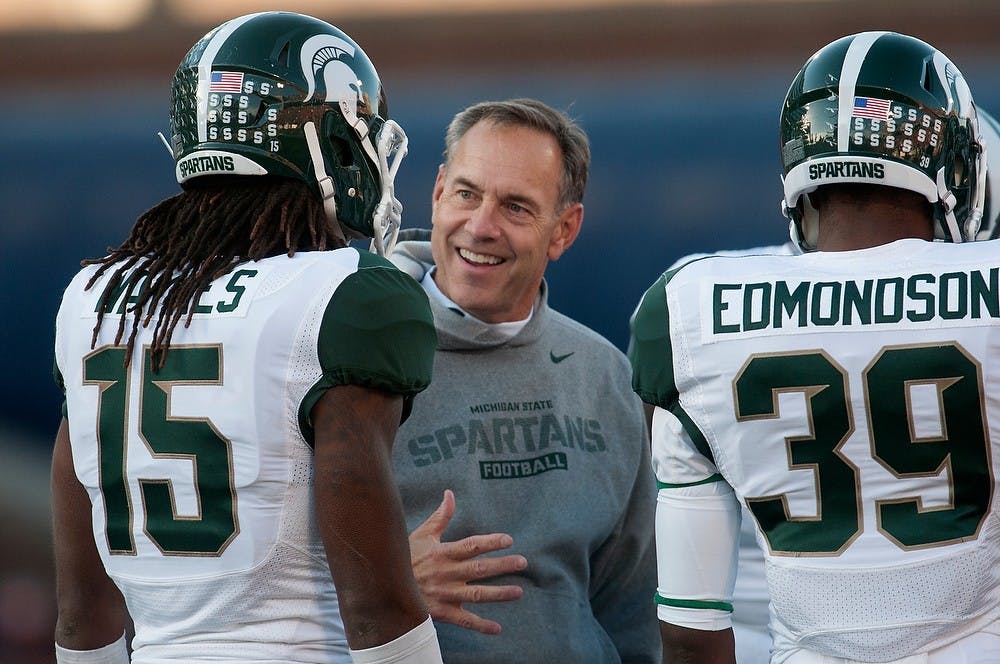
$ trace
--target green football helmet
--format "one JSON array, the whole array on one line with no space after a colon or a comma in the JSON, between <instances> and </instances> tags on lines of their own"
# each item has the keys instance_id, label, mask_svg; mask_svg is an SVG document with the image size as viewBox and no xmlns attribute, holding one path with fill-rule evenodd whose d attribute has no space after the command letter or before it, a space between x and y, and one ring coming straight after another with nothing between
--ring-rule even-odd
<instances>
[{"instance_id":1,"label":"green football helmet","mask_svg":"<svg viewBox=\"0 0 1000 664\"><path fill-rule=\"evenodd\" d=\"M987 172L984 209L982 225L977 236L977 240L1000 238L1000 122L984 110L979 108L980 125L983 137L983 145L986 152Z\"/></svg>"},{"instance_id":2,"label":"green football helmet","mask_svg":"<svg viewBox=\"0 0 1000 664\"><path fill-rule=\"evenodd\" d=\"M791 84L783 104L779 121L784 194L781 208L790 221L791 238L804 250L814 250L818 234L817 215L807 196L819 186L837 183L868 183L902 188L923 194L935 209L935 238L958 243L975 239L982 219L986 171L977 112L969 87L960 71L943 53L916 38L892 32L865 32L837 39L809 58Z\"/></svg>"},{"instance_id":3,"label":"green football helmet","mask_svg":"<svg viewBox=\"0 0 1000 664\"><path fill-rule=\"evenodd\" d=\"M324 21L291 12L263 12L232 19L206 34L183 58L173 78L170 120L170 148L176 164L176 178L181 185L207 175L268 175L304 180L322 197L327 216L354 232L372 238L373 249L383 256L391 251L399 228L402 208L394 193L394 180L408 143L401 127L388 118L385 95L378 75L370 59L348 35Z\"/></svg>"}]
</instances>

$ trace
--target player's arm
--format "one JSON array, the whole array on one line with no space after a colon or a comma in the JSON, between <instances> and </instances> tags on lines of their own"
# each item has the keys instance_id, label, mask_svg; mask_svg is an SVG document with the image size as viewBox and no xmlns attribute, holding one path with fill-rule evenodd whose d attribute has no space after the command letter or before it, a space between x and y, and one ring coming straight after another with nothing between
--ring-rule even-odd
<instances>
[{"instance_id":1,"label":"player's arm","mask_svg":"<svg viewBox=\"0 0 1000 664\"><path fill-rule=\"evenodd\" d=\"M124 602L119 590L106 573L95 543L92 527L91 506L89 495L76 476L71 453L68 421L63 417L55 440L51 471L51 482L57 605L55 640L60 661L128 662L124 638L128 617Z\"/></svg>"},{"instance_id":2,"label":"player's arm","mask_svg":"<svg viewBox=\"0 0 1000 664\"><path fill-rule=\"evenodd\" d=\"M675 415L661 408L655 408L651 429L658 485L655 527L658 578L656 600L665 663L734 664L735 648L731 624L732 596L737 567L740 509L733 490L715 471L714 465L699 453L698 448Z\"/></svg>"},{"instance_id":3,"label":"player's arm","mask_svg":"<svg viewBox=\"0 0 1000 664\"><path fill-rule=\"evenodd\" d=\"M729 487L714 483L682 488L661 488L657 501L656 534L658 580L656 597L664 663L735 664L735 646L731 624L731 602L736 563L735 534L739 528L739 511Z\"/></svg>"},{"instance_id":4,"label":"player's arm","mask_svg":"<svg viewBox=\"0 0 1000 664\"><path fill-rule=\"evenodd\" d=\"M656 599L665 662L695 662L707 664L733 664L735 656L731 625L732 597L737 564L740 511L733 491L718 473L707 441L683 408L676 382L667 291L669 283L679 271L668 271L647 290L630 320L631 334L628 355L633 367L633 388L646 404L652 451L652 463L658 486L655 526L658 581Z\"/></svg>"},{"instance_id":5,"label":"player's arm","mask_svg":"<svg viewBox=\"0 0 1000 664\"><path fill-rule=\"evenodd\" d=\"M393 475L391 449L401 421L406 418L413 396L429 385L437 339L426 295L417 283L379 256L359 251L359 268L336 289L327 305L319 331L317 350L323 376L300 405L300 416L308 414L303 432L312 431L314 450L314 487L318 523L335 584L353 661L358 662L392 662L403 656L415 664L441 662L436 632L413 576L403 509Z\"/></svg>"},{"instance_id":6,"label":"player's arm","mask_svg":"<svg viewBox=\"0 0 1000 664\"><path fill-rule=\"evenodd\" d=\"M392 474L391 449L401 417L403 397L376 389L354 385L341 385L328 389L311 411L315 435L314 479L317 517L337 591L349 644L353 651L386 644L428 620L428 613L412 575L403 508Z\"/></svg>"}]
</instances>

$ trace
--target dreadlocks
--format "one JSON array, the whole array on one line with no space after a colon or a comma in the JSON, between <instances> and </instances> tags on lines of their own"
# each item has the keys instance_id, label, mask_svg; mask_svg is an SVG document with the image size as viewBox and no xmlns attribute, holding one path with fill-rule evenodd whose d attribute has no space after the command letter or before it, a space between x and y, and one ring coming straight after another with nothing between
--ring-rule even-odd
<instances>
[{"instance_id":1,"label":"dreadlocks","mask_svg":"<svg viewBox=\"0 0 1000 664\"><path fill-rule=\"evenodd\" d=\"M154 206L137 219L127 240L102 258L83 260L82 265L100 265L85 287L89 290L107 270L115 269L100 301L91 347L95 346L108 304L124 287L123 302L135 302L128 311L133 314L125 362L129 364L139 327L147 327L158 311L151 348L155 368L162 367L174 328L186 313L185 327L191 323L197 297L216 279L243 262L286 253L290 257L299 249L323 250L347 245L337 226L328 224L321 201L304 182L276 178L206 177L188 185L185 191ZM119 345L125 333L127 319L122 315L114 342Z\"/></svg>"}]
</instances>

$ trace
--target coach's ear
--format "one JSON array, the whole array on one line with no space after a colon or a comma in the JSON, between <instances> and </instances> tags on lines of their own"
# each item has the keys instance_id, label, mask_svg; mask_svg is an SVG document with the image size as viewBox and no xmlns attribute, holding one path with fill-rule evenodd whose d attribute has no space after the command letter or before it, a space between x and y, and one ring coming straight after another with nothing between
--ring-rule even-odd
<instances>
[{"instance_id":1,"label":"coach's ear","mask_svg":"<svg viewBox=\"0 0 1000 664\"><path fill-rule=\"evenodd\" d=\"M444 189L444 185L446 174L446 169L445 164L440 164L432 192L432 210L436 208Z\"/></svg>"},{"instance_id":2,"label":"coach's ear","mask_svg":"<svg viewBox=\"0 0 1000 664\"><path fill-rule=\"evenodd\" d=\"M584 211L583 203L577 203L567 207L560 212L556 220L556 226L550 239L547 255L550 260L555 261L573 244L581 229Z\"/></svg>"}]
</instances>

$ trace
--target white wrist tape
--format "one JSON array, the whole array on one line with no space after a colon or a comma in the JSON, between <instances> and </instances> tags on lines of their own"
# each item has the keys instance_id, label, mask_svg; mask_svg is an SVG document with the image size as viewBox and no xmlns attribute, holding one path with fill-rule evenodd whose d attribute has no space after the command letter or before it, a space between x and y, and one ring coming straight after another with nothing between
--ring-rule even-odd
<instances>
[{"instance_id":1,"label":"white wrist tape","mask_svg":"<svg viewBox=\"0 0 1000 664\"><path fill-rule=\"evenodd\" d=\"M91 650L75 650L67 649L55 644L56 664L129 664L129 656L124 632L118 640L106 646Z\"/></svg>"},{"instance_id":2,"label":"white wrist tape","mask_svg":"<svg viewBox=\"0 0 1000 664\"><path fill-rule=\"evenodd\" d=\"M435 628L429 615L425 621L408 632L389 642L375 647L359 650L349 650L354 664L442 664L442 659Z\"/></svg>"}]
</instances>

